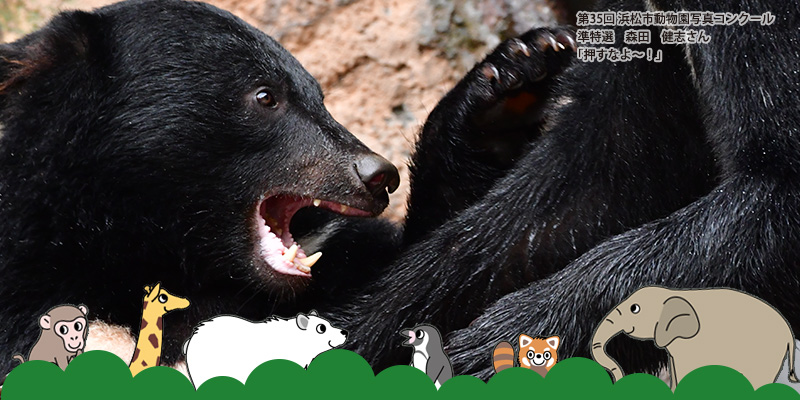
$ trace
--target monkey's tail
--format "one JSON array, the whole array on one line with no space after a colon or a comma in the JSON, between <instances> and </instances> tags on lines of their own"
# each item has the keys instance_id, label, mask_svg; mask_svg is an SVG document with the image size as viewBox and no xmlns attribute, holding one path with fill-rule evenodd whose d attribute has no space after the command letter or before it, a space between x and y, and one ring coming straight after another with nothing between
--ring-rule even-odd
<instances>
[{"instance_id":1,"label":"monkey's tail","mask_svg":"<svg viewBox=\"0 0 800 400\"><path fill-rule=\"evenodd\" d=\"M20 363L24 363L25 361L24 357L22 355L18 354L12 357L12 360L16 360L20 362Z\"/></svg>"},{"instance_id":2,"label":"monkey's tail","mask_svg":"<svg viewBox=\"0 0 800 400\"><path fill-rule=\"evenodd\" d=\"M496 372L497 373L501 371L514 366L514 350L510 343L503 341L498 344L495 348L493 352L493 365Z\"/></svg>"}]
</instances>

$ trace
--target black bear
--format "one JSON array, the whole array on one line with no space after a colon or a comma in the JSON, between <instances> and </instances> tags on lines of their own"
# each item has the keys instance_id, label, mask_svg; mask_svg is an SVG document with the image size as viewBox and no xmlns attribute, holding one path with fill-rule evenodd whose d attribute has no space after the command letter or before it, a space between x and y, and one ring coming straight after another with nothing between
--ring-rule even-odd
<instances>
[{"instance_id":1,"label":"black bear","mask_svg":"<svg viewBox=\"0 0 800 400\"><path fill-rule=\"evenodd\" d=\"M49 308L62 303L86 304L95 318L132 328L139 324L143 286L157 282L192 302L190 309L171 315L163 346L164 363L175 362L182 343L200 320L222 312L262 319L272 313L291 316L368 279L379 270L370 260L392 256L399 239L392 224L376 219L353 219L360 229L350 229L346 219L323 225L332 216L310 211L291 228L294 214L303 206L355 217L379 215L400 180L395 166L367 149L326 111L320 86L279 43L228 13L202 3L158 0L120 3L92 12L66 12L53 19L46 27L0 49L0 277L1 312L6 321L0 331L0 375L11 369L13 353L27 353L37 336L35 320ZM349 241L360 244L373 237L383 238L352 253L331 245L320 259L317 243L337 230L347 231Z\"/></svg>"},{"instance_id":2,"label":"black bear","mask_svg":"<svg viewBox=\"0 0 800 400\"><path fill-rule=\"evenodd\" d=\"M747 21L712 25L594 27L615 30L616 42L607 48L662 51L662 62L640 58L625 62L569 62L576 43L563 31L536 30L507 41L474 68L433 110L417 143L405 250L383 276L336 313L352 333L346 346L360 353L378 369L408 361L393 335L399 327L426 322L449 334L445 344L456 374L471 374L485 379L492 376L491 351L499 341L512 341L518 334L558 334L562 339L559 357L589 356L593 329L617 303L644 285L660 285L678 288L731 287L753 294L775 306L789 321L795 333L800 331L800 184L800 41L797 36L800 7L784 0L613 0L599 2L596 10L654 12L710 12L725 16L747 15ZM627 371L657 371L667 360L652 344L617 338L609 350ZM709 43L663 45L660 34L664 29L703 29ZM622 41L626 29L649 29L653 40L651 45L627 45ZM439 208L418 209L435 203Z\"/></svg>"}]
</instances>

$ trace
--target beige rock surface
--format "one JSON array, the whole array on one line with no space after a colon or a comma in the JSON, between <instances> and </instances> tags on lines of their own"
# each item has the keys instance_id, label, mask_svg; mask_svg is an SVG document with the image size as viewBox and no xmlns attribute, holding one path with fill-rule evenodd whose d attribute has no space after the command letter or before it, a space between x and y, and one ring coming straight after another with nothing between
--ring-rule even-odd
<instances>
[{"instance_id":1,"label":"beige rock surface","mask_svg":"<svg viewBox=\"0 0 800 400\"><path fill-rule=\"evenodd\" d=\"M408 190L407 162L420 126L437 102L467 69L504 38L518 34L536 26L552 25L565 19L565 11L545 0L210 0L213 4L230 11L276 38L320 81L326 94L326 104L335 118L375 151L391 160L401 171L403 183L391 199L386 215L396 220L403 218ZM39 27L59 10L95 8L112 2L107 0L0 0L0 38L5 43Z\"/></svg>"}]
</instances>

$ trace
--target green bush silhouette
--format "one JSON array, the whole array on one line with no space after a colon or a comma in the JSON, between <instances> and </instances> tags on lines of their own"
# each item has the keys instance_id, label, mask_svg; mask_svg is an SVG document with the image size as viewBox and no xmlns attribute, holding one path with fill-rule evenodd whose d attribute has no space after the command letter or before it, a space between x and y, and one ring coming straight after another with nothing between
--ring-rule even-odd
<instances>
[{"instance_id":1,"label":"green bush silhouette","mask_svg":"<svg viewBox=\"0 0 800 400\"><path fill-rule=\"evenodd\" d=\"M471 376L457 376L446 382L438 392L429 377L411 366L394 366L375 376L367 362L355 353L339 349L326 352L315 359L306 370L287 360L275 360L264 363L251 374L246 385L226 376L209 379L196 392L189 380L178 371L164 367L148 368L133 379L125 362L107 351L90 351L78 357L63 372L54 364L41 361L30 361L19 366L10 373L2 390L2 400L64 400L119 399L141 400L168 399L279 399L302 398L317 399L338 398L361 399L511 399L525 397L569 399L679 399L741 399L800 400L800 394L791 387L780 384L766 385L755 391L743 375L730 368L718 366L703 367L685 376L673 394L664 382L653 376L644 374L629 375L614 384L605 370L591 359L572 358L561 361L543 378L533 371L520 368L511 368L496 375L487 384Z\"/></svg>"}]
</instances>

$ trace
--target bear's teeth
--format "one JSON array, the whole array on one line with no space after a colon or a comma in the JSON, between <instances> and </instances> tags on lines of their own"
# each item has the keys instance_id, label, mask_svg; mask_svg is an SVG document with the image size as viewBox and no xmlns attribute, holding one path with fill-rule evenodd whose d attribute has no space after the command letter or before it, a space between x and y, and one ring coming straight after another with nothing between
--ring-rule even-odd
<instances>
[{"instance_id":1,"label":"bear's teeth","mask_svg":"<svg viewBox=\"0 0 800 400\"><path fill-rule=\"evenodd\" d=\"M292 263L294 260L296 256L298 248L298 244L294 244L284 252L283 257L287 262Z\"/></svg>"},{"instance_id":2,"label":"bear's teeth","mask_svg":"<svg viewBox=\"0 0 800 400\"><path fill-rule=\"evenodd\" d=\"M319 207L320 203L321 205L321 200L319 199L315 199L313 200L313 204L315 207Z\"/></svg>"},{"instance_id":3,"label":"bear's teeth","mask_svg":"<svg viewBox=\"0 0 800 400\"><path fill-rule=\"evenodd\" d=\"M297 261L304 267L310 270L311 267L321 258L322 254L321 252L317 252L305 258L295 260ZM298 269L300 269L300 266L298 266Z\"/></svg>"}]
</instances>

